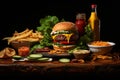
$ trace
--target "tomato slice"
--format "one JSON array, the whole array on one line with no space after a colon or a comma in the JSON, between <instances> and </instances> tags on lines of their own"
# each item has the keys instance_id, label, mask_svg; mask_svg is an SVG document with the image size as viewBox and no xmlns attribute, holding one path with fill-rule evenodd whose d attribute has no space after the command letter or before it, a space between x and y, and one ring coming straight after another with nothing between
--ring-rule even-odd
<instances>
[{"instance_id":1,"label":"tomato slice","mask_svg":"<svg viewBox=\"0 0 120 80\"><path fill-rule=\"evenodd\" d=\"M74 44L76 42L72 41L70 42L66 41L60 41L60 44Z\"/></svg>"},{"instance_id":2,"label":"tomato slice","mask_svg":"<svg viewBox=\"0 0 120 80\"><path fill-rule=\"evenodd\" d=\"M58 41L55 40L53 41L54 43L58 42L58 43L67 45L70 44L75 44L75 41L68 41L70 42L66 41Z\"/></svg>"}]
</instances>

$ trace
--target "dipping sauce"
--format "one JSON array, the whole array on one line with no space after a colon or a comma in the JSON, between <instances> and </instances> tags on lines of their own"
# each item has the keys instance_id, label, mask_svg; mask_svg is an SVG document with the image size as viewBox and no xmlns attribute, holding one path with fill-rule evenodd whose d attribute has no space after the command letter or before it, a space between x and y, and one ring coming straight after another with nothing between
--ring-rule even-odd
<instances>
[{"instance_id":1,"label":"dipping sauce","mask_svg":"<svg viewBox=\"0 0 120 80\"><path fill-rule=\"evenodd\" d=\"M21 46L23 47L19 47L18 50L18 55L25 57L29 55L30 49L30 48L26 46Z\"/></svg>"}]
</instances>

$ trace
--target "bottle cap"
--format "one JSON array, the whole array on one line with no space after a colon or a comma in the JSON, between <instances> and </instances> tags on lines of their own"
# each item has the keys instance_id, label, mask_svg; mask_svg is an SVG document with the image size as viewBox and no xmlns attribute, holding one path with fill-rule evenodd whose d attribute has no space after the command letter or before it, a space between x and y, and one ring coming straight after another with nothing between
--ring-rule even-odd
<instances>
[{"instance_id":1,"label":"bottle cap","mask_svg":"<svg viewBox=\"0 0 120 80\"><path fill-rule=\"evenodd\" d=\"M92 4L91 7L92 8L96 8L98 6L96 4Z\"/></svg>"},{"instance_id":2,"label":"bottle cap","mask_svg":"<svg viewBox=\"0 0 120 80\"><path fill-rule=\"evenodd\" d=\"M86 17L86 14L84 13L79 13L76 15L76 19L84 19L85 21Z\"/></svg>"}]
</instances>

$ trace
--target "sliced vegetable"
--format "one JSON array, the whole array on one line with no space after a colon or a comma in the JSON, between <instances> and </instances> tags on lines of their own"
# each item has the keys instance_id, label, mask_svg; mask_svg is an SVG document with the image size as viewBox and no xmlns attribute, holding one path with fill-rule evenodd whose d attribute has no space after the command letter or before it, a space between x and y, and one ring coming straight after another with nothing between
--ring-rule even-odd
<instances>
[{"instance_id":1,"label":"sliced vegetable","mask_svg":"<svg viewBox=\"0 0 120 80\"><path fill-rule=\"evenodd\" d=\"M26 58L31 59L38 59L44 56L41 54L31 54Z\"/></svg>"},{"instance_id":2,"label":"sliced vegetable","mask_svg":"<svg viewBox=\"0 0 120 80\"><path fill-rule=\"evenodd\" d=\"M67 63L70 62L70 59L66 58L62 58L58 60L63 63Z\"/></svg>"},{"instance_id":3,"label":"sliced vegetable","mask_svg":"<svg viewBox=\"0 0 120 80\"><path fill-rule=\"evenodd\" d=\"M69 41L60 41L60 44L74 44L76 42L72 41L68 42Z\"/></svg>"},{"instance_id":4,"label":"sliced vegetable","mask_svg":"<svg viewBox=\"0 0 120 80\"><path fill-rule=\"evenodd\" d=\"M42 57L44 58L40 58L36 60L43 61L48 61L50 59L46 57Z\"/></svg>"},{"instance_id":5,"label":"sliced vegetable","mask_svg":"<svg viewBox=\"0 0 120 80\"><path fill-rule=\"evenodd\" d=\"M23 58L23 57L18 55L14 55L13 58L13 59L17 59L18 60Z\"/></svg>"}]
</instances>

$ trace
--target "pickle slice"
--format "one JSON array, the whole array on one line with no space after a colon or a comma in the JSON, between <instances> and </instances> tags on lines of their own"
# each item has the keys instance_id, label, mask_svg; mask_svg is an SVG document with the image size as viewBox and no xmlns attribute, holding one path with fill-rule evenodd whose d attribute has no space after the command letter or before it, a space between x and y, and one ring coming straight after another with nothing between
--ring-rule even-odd
<instances>
[{"instance_id":1,"label":"pickle slice","mask_svg":"<svg viewBox=\"0 0 120 80\"><path fill-rule=\"evenodd\" d=\"M30 59L35 60L33 59L38 59L44 56L41 54L31 54L26 58Z\"/></svg>"},{"instance_id":2,"label":"pickle slice","mask_svg":"<svg viewBox=\"0 0 120 80\"><path fill-rule=\"evenodd\" d=\"M23 58L23 57L18 55L14 55L13 58L14 59L18 60Z\"/></svg>"},{"instance_id":3,"label":"pickle slice","mask_svg":"<svg viewBox=\"0 0 120 80\"><path fill-rule=\"evenodd\" d=\"M62 58L58 60L63 63L67 63L70 62L70 59L66 58Z\"/></svg>"},{"instance_id":4,"label":"pickle slice","mask_svg":"<svg viewBox=\"0 0 120 80\"><path fill-rule=\"evenodd\" d=\"M37 59L39 61L48 61L50 59L46 57L41 58Z\"/></svg>"}]
</instances>

